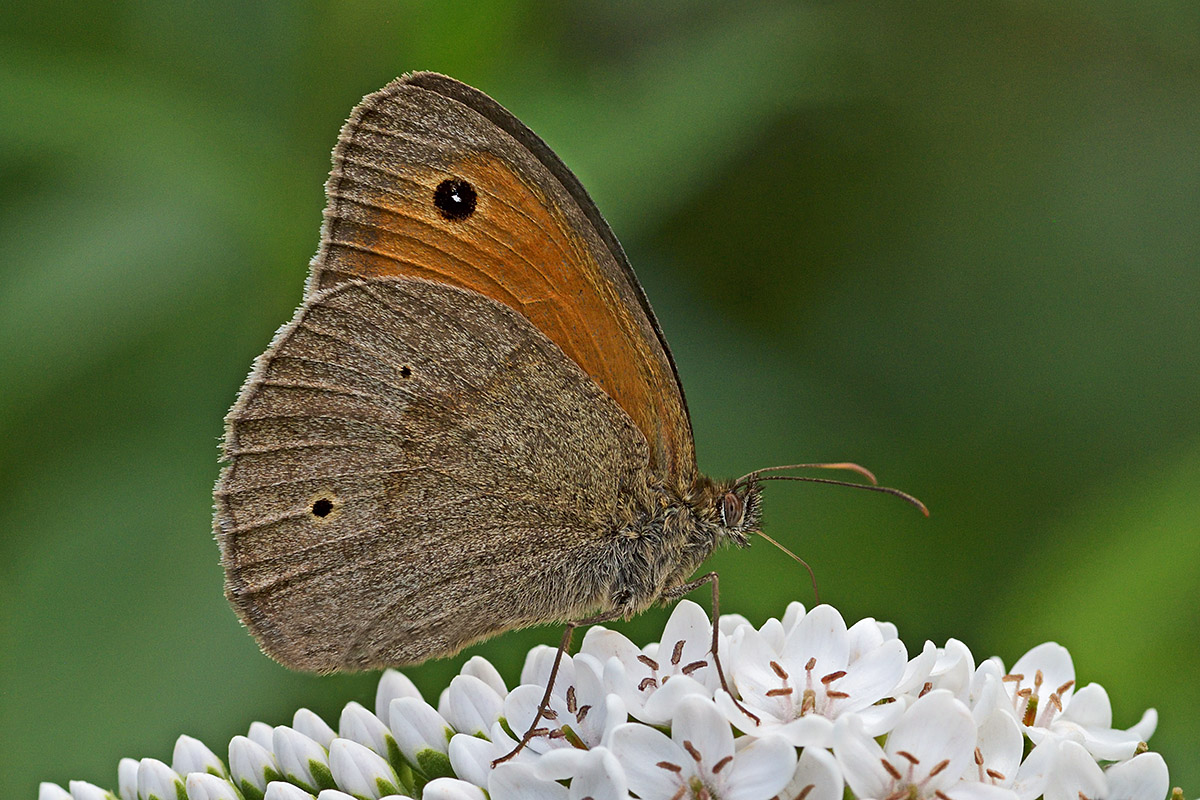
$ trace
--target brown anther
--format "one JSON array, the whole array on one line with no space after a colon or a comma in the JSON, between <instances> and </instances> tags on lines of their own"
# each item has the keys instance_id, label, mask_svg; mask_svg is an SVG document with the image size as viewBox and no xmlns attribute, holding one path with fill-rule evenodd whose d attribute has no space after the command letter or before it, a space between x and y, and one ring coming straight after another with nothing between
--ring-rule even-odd
<instances>
[{"instance_id":1,"label":"brown anther","mask_svg":"<svg viewBox=\"0 0 1200 800\"><path fill-rule=\"evenodd\" d=\"M673 763L665 761L661 761L656 764L658 767L678 774L682 772L682 767Z\"/></svg>"},{"instance_id":2,"label":"brown anther","mask_svg":"<svg viewBox=\"0 0 1200 800\"><path fill-rule=\"evenodd\" d=\"M719 771L725 767L728 763L732 761L732 755L728 755L721 759L713 766L712 770L713 774L719 773Z\"/></svg>"},{"instance_id":3,"label":"brown anther","mask_svg":"<svg viewBox=\"0 0 1200 800\"><path fill-rule=\"evenodd\" d=\"M897 751L896 755L900 756L914 765L919 764L919 759L910 753L906 751Z\"/></svg>"},{"instance_id":4,"label":"brown anther","mask_svg":"<svg viewBox=\"0 0 1200 800\"><path fill-rule=\"evenodd\" d=\"M585 705L580 707L576 713L577 722L582 723L590 711L591 705Z\"/></svg>"},{"instance_id":5,"label":"brown anther","mask_svg":"<svg viewBox=\"0 0 1200 800\"><path fill-rule=\"evenodd\" d=\"M659 664L654 660L644 654L640 654L636 659L652 670L657 671L659 670Z\"/></svg>"},{"instance_id":6,"label":"brown anther","mask_svg":"<svg viewBox=\"0 0 1200 800\"><path fill-rule=\"evenodd\" d=\"M815 787L815 784L808 784L795 796L794 800L805 800Z\"/></svg>"},{"instance_id":7,"label":"brown anther","mask_svg":"<svg viewBox=\"0 0 1200 800\"><path fill-rule=\"evenodd\" d=\"M926 682L919 693L918 697L923 697L932 690L933 686L931 682Z\"/></svg>"},{"instance_id":8,"label":"brown anther","mask_svg":"<svg viewBox=\"0 0 1200 800\"><path fill-rule=\"evenodd\" d=\"M832 682L839 679L848 673L844 670L840 670L829 674L820 679L821 683L827 685Z\"/></svg>"},{"instance_id":9,"label":"brown anther","mask_svg":"<svg viewBox=\"0 0 1200 800\"><path fill-rule=\"evenodd\" d=\"M548 738L553 739L560 739L566 737L566 733L560 729L551 729L548 735Z\"/></svg>"},{"instance_id":10,"label":"brown anther","mask_svg":"<svg viewBox=\"0 0 1200 800\"><path fill-rule=\"evenodd\" d=\"M1055 690L1055 694L1061 695L1071 688L1075 685L1075 681L1073 679L1064 683Z\"/></svg>"},{"instance_id":11,"label":"brown anther","mask_svg":"<svg viewBox=\"0 0 1200 800\"><path fill-rule=\"evenodd\" d=\"M685 675L690 675L697 670L707 666L707 661L699 660L690 663L680 669L680 672Z\"/></svg>"},{"instance_id":12,"label":"brown anther","mask_svg":"<svg viewBox=\"0 0 1200 800\"><path fill-rule=\"evenodd\" d=\"M990 777L995 780L1001 781L1005 780L1005 774L993 769L987 769L986 774Z\"/></svg>"},{"instance_id":13,"label":"brown anther","mask_svg":"<svg viewBox=\"0 0 1200 800\"><path fill-rule=\"evenodd\" d=\"M638 685L638 691L644 691L649 688L658 686L657 681L652 677L646 677Z\"/></svg>"},{"instance_id":14,"label":"brown anther","mask_svg":"<svg viewBox=\"0 0 1200 800\"><path fill-rule=\"evenodd\" d=\"M684 740L682 746L696 762L702 762L702 757L700 753L689 740Z\"/></svg>"},{"instance_id":15,"label":"brown anther","mask_svg":"<svg viewBox=\"0 0 1200 800\"><path fill-rule=\"evenodd\" d=\"M1029 698L1032 694L1032 689L1028 688L1017 690L1016 695L1023 698Z\"/></svg>"},{"instance_id":16,"label":"brown anther","mask_svg":"<svg viewBox=\"0 0 1200 800\"><path fill-rule=\"evenodd\" d=\"M928 773L929 777L936 775L945 769L950 763L950 759L945 759L934 766Z\"/></svg>"},{"instance_id":17,"label":"brown anther","mask_svg":"<svg viewBox=\"0 0 1200 800\"><path fill-rule=\"evenodd\" d=\"M1002 682L1018 682L1023 681L1025 676L1023 674L1015 673L1007 674L1002 677Z\"/></svg>"},{"instance_id":18,"label":"brown anther","mask_svg":"<svg viewBox=\"0 0 1200 800\"><path fill-rule=\"evenodd\" d=\"M568 686L566 693L566 703L568 712L574 714L577 708L577 698L574 686Z\"/></svg>"},{"instance_id":19,"label":"brown anther","mask_svg":"<svg viewBox=\"0 0 1200 800\"><path fill-rule=\"evenodd\" d=\"M769 690L764 694L768 697L788 696L793 693L793 689L789 687L775 689Z\"/></svg>"},{"instance_id":20,"label":"brown anther","mask_svg":"<svg viewBox=\"0 0 1200 800\"><path fill-rule=\"evenodd\" d=\"M1034 684L1034 689L1035 691L1041 686L1044 681L1044 676L1041 670L1039 669L1035 671Z\"/></svg>"},{"instance_id":21,"label":"brown anther","mask_svg":"<svg viewBox=\"0 0 1200 800\"><path fill-rule=\"evenodd\" d=\"M816 665L816 661L815 657L810 657L809 661L807 662L805 667L806 671L810 671L814 669Z\"/></svg>"},{"instance_id":22,"label":"brown anther","mask_svg":"<svg viewBox=\"0 0 1200 800\"><path fill-rule=\"evenodd\" d=\"M1060 713L1063 709L1063 707L1059 695L1056 693L1052 693L1049 697L1050 702Z\"/></svg>"},{"instance_id":23,"label":"brown anther","mask_svg":"<svg viewBox=\"0 0 1200 800\"><path fill-rule=\"evenodd\" d=\"M543 710L542 714L543 718L551 720L556 720L558 716L557 712L552 709L552 708L548 707Z\"/></svg>"},{"instance_id":24,"label":"brown anther","mask_svg":"<svg viewBox=\"0 0 1200 800\"><path fill-rule=\"evenodd\" d=\"M1081 791L1080 792L1079 790L1078 795L1079 800L1091 800L1091 798L1090 798Z\"/></svg>"},{"instance_id":25,"label":"brown anther","mask_svg":"<svg viewBox=\"0 0 1200 800\"><path fill-rule=\"evenodd\" d=\"M815 711L816 701L816 696L814 691L810 689L807 689L803 692L801 704L801 716Z\"/></svg>"},{"instance_id":26,"label":"brown anther","mask_svg":"<svg viewBox=\"0 0 1200 800\"><path fill-rule=\"evenodd\" d=\"M974 751L974 761L977 766L982 766L984 762L983 756L980 748L976 747Z\"/></svg>"},{"instance_id":27,"label":"brown anther","mask_svg":"<svg viewBox=\"0 0 1200 800\"><path fill-rule=\"evenodd\" d=\"M787 680L789 676L782 666L776 661L773 660L768 663L772 669L781 680Z\"/></svg>"},{"instance_id":28,"label":"brown anther","mask_svg":"<svg viewBox=\"0 0 1200 800\"><path fill-rule=\"evenodd\" d=\"M532 737L541 737L549 735L549 728L542 727L531 730L528 735Z\"/></svg>"},{"instance_id":29,"label":"brown anther","mask_svg":"<svg viewBox=\"0 0 1200 800\"><path fill-rule=\"evenodd\" d=\"M835 690L826 690L826 696L832 699L845 699L850 696L848 693Z\"/></svg>"},{"instance_id":30,"label":"brown anther","mask_svg":"<svg viewBox=\"0 0 1200 800\"><path fill-rule=\"evenodd\" d=\"M681 659L685 643L685 640L680 640L675 645L672 653L671 660L671 665L678 665Z\"/></svg>"},{"instance_id":31,"label":"brown anther","mask_svg":"<svg viewBox=\"0 0 1200 800\"><path fill-rule=\"evenodd\" d=\"M887 759L881 759L881 762L885 770L895 780L901 780L903 776L896 767L891 764Z\"/></svg>"}]
</instances>

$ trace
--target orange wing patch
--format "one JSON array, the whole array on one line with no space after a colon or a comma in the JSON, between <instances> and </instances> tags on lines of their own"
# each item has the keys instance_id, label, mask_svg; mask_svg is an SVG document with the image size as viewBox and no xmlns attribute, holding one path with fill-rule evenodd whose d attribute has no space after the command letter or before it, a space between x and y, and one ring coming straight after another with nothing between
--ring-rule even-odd
<instances>
[{"instance_id":1,"label":"orange wing patch","mask_svg":"<svg viewBox=\"0 0 1200 800\"><path fill-rule=\"evenodd\" d=\"M629 416L648 439L653 470L665 477L690 478L696 461L685 411L675 402L675 376L663 358L648 344L655 333L642 323L602 273L588 245L567 225L567 216L544 193L533 188L498 158L479 151L435 168L384 155L379 143L365 144L361 129L339 147L329 185L326 236L313 267L313 288L327 288L354 277L399 275L423 278L477 291L518 311L586 371ZM437 187L448 178L466 180L477 193L475 212L461 219L447 219L433 203ZM371 137L386 135L386 131L367 131Z\"/></svg>"}]
</instances>

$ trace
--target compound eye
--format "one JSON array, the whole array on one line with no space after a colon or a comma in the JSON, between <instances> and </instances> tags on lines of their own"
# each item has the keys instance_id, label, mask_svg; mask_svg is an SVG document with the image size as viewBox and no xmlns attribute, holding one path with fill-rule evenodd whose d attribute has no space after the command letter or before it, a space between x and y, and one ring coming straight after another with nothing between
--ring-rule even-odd
<instances>
[{"instance_id":1,"label":"compound eye","mask_svg":"<svg viewBox=\"0 0 1200 800\"><path fill-rule=\"evenodd\" d=\"M720 510L723 526L729 528L735 528L740 526L742 522L744 511L744 504L741 498L735 492L727 492L724 496L721 502Z\"/></svg>"}]
</instances>

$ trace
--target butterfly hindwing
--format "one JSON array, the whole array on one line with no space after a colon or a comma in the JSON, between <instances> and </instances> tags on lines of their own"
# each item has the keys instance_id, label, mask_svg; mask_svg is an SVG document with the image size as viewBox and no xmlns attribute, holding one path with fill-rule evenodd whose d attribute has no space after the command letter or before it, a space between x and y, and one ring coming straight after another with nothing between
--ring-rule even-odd
<instances>
[{"instance_id":1,"label":"butterfly hindwing","mask_svg":"<svg viewBox=\"0 0 1200 800\"><path fill-rule=\"evenodd\" d=\"M579 618L606 601L607 577L593 568L614 544L613 526L632 485L646 479L649 454L644 439L619 407L520 314L478 293L414 278L375 278L313 292L257 363L227 419L226 466L217 488L217 531L227 575L227 595L268 653L290 667L320 671L411 663L446 654L494 633L538 623Z\"/></svg>"}]
</instances>

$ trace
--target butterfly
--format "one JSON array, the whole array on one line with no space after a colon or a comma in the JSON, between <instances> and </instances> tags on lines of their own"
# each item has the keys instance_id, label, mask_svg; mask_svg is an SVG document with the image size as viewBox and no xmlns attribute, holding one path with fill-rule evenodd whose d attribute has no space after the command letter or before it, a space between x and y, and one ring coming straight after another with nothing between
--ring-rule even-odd
<instances>
[{"instance_id":1,"label":"butterfly","mask_svg":"<svg viewBox=\"0 0 1200 800\"><path fill-rule=\"evenodd\" d=\"M667 341L619 242L576 177L541 139L487 95L445 76L421 71L401 77L360 102L344 125L335 149L318 254L314 257L302 304L256 362L226 420L223 471L215 490L215 528L225 571L227 597L266 653L290 668L322 672L412 664L449 654L504 631L540 624L627 618L716 577L691 578L706 557L725 543L743 547L760 526L762 469L736 480L715 480L699 472L685 397Z\"/></svg>"}]
</instances>

